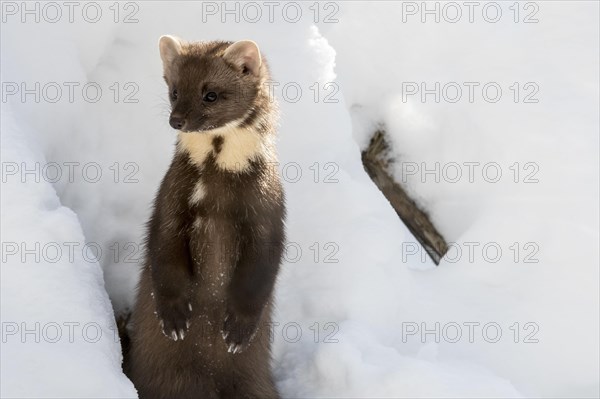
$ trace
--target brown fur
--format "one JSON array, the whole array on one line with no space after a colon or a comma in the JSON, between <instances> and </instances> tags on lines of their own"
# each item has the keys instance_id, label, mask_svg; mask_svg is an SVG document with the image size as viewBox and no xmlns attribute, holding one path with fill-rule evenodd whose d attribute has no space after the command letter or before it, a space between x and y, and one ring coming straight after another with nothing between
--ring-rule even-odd
<instances>
[{"instance_id":1,"label":"brown fur","mask_svg":"<svg viewBox=\"0 0 600 399\"><path fill-rule=\"evenodd\" d=\"M262 84L268 77L267 66L261 61L259 70L248 71L243 62L222 57L231 42L183 43L175 57L163 57L166 80L171 92L177 86L177 100L171 96L172 113L186 119L172 163L161 184L149 223L146 244L146 259L139 284L137 301L132 316L132 332L127 371L142 398L221 398L238 397L273 398L278 396L271 374L269 325L271 318L273 288L281 259L284 242L284 196L279 177L272 163L276 161L272 142L274 109ZM214 103L205 103L202 99L207 89L218 92L220 98ZM256 144L251 151L241 151L235 146ZM240 167L232 167L231 162L242 160Z\"/></svg>"}]
</instances>

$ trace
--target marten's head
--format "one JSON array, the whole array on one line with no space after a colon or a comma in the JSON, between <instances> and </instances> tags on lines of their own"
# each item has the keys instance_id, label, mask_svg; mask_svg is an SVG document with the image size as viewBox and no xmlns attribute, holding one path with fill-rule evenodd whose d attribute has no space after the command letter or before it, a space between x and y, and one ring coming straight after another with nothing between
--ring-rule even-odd
<instances>
[{"instance_id":1,"label":"marten's head","mask_svg":"<svg viewBox=\"0 0 600 399\"><path fill-rule=\"evenodd\" d=\"M172 127L183 132L204 132L228 126L232 127L253 125L261 119L264 108L268 107L264 86L265 82L268 78L268 69L263 61L257 44L249 40L234 42L203 42L187 43L173 36L161 36L159 43L160 53L164 68L164 77L169 89L169 96L171 104L171 113L169 122Z\"/></svg>"}]
</instances>

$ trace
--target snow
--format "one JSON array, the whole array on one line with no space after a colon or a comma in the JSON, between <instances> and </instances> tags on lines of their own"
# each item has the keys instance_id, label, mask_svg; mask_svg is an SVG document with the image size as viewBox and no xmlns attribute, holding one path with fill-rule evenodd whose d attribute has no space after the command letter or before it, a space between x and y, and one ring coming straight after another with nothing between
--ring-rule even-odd
<instances>
[{"instance_id":1,"label":"snow","mask_svg":"<svg viewBox=\"0 0 600 399\"><path fill-rule=\"evenodd\" d=\"M33 180L7 179L2 191L2 211L3 263L1 271L2 313L2 397L49 397L54 396L78 398L98 394L104 397L130 397L136 395L133 385L120 371L122 356L112 310L98 263L93 257L86 257L82 251L85 241L77 215L70 209L62 205L51 184L42 180L38 184ZM19 123L11 109L2 108L2 165L44 165L45 159L26 125Z\"/></svg>"},{"instance_id":2,"label":"snow","mask_svg":"<svg viewBox=\"0 0 600 399\"><path fill-rule=\"evenodd\" d=\"M283 397L595 397L599 396L598 209L598 2L539 2L538 24L514 23L509 3L501 3L503 18L495 25L474 14L475 22L421 22L420 16L405 13L412 2L337 2L336 23L323 22L332 9L321 3L318 22L309 3L302 3L303 17L291 24L276 11L270 23L265 5L261 21L254 23L208 12L210 3L140 2L136 23L115 23L110 3L102 3L103 17L98 23L88 23L76 12L73 21L20 23L20 16L3 15L2 36L2 165L2 397L136 397L135 389L120 370L120 349L112 312L128 310L134 297L141 239L152 198L172 155L175 134L167 123L168 107L156 41L162 34L174 34L189 40L252 38L260 45L278 85L273 86L281 108L279 151L288 204L289 251L278 282L274 334L274 372ZM457 243L437 269L414 244L415 240L362 169L360 151L378 126L385 127L396 160L394 174L420 202L449 242ZM6 82L58 83L64 94L55 104L47 101L51 91L36 104L32 96L7 95ZM58 243L64 253L57 262L9 253L10 243ZM457 103L407 94L424 81L428 89L456 81L465 91ZM498 103L487 102L476 89L473 103L467 101L464 82L496 83L504 90ZM63 173L60 179L22 179L21 161L29 168L55 161ZM86 101L80 88L89 81L102 87L99 102ZM42 326L55 322L62 326L63 338L52 344ZM524 103L527 82L536 83L538 103ZM83 326L91 321L101 327L101 339L91 344L95 328L82 335ZM40 342L21 331L21 322L29 328L40 322ZM79 322L71 344L65 322ZM66 243L79 243L73 259L67 259ZM72 103L64 82L78 82ZM513 82L520 82L520 102L513 102ZM467 162L479 162L470 182ZM454 162L463 175L452 183ZM483 166L495 162L503 176L494 184L496 165ZM14 176L5 172L15 164L20 168ZM430 172L438 162L440 181ZM120 8L119 21L132 10ZM77 162L70 180L69 162ZM303 89L297 102L294 87ZM93 253L80 251L86 242ZM532 10L521 8L520 19ZM496 262L495 249L503 251Z\"/></svg>"}]
</instances>

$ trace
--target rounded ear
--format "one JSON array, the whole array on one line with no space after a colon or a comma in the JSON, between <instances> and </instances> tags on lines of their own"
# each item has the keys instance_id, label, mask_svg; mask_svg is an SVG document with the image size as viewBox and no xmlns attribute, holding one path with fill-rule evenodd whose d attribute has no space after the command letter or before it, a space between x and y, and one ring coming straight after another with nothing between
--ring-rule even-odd
<instances>
[{"instance_id":1,"label":"rounded ear","mask_svg":"<svg viewBox=\"0 0 600 399\"><path fill-rule=\"evenodd\" d=\"M260 67L262 62L260 52L258 46L254 41L248 40L242 40L234 43L228 47L223 56L223 58L237 66L243 71L247 71L256 76L259 76Z\"/></svg>"},{"instance_id":2,"label":"rounded ear","mask_svg":"<svg viewBox=\"0 0 600 399\"><path fill-rule=\"evenodd\" d=\"M159 46L160 54L165 72L167 71L177 56L181 55L182 49L182 40L174 36L169 35L165 35L160 37L159 42Z\"/></svg>"}]
</instances>

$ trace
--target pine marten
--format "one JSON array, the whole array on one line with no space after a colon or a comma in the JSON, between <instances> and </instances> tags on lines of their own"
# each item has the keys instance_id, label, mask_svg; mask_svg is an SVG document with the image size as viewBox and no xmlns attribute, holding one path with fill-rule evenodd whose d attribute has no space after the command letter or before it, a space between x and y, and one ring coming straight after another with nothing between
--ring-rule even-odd
<instances>
[{"instance_id":1,"label":"pine marten","mask_svg":"<svg viewBox=\"0 0 600 399\"><path fill-rule=\"evenodd\" d=\"M268 67L255 42L247 40L235 42L212 41L187 43L173 36L162 36L159 45L171 105L170 126L179 131L174 157L156 195L152 216L147 224L146 253L131 322L131 340L126 369L142 398L234 398L241 397L272 398L279 397L270 370L270 342L269 331L273 302L273 290L283 254L285 236L284 225L285 211L284 194L276 166L277 160L273 141L276 134L276 105L270 97L265 83L270 79Z\"/></svg>"}]
</instances>

